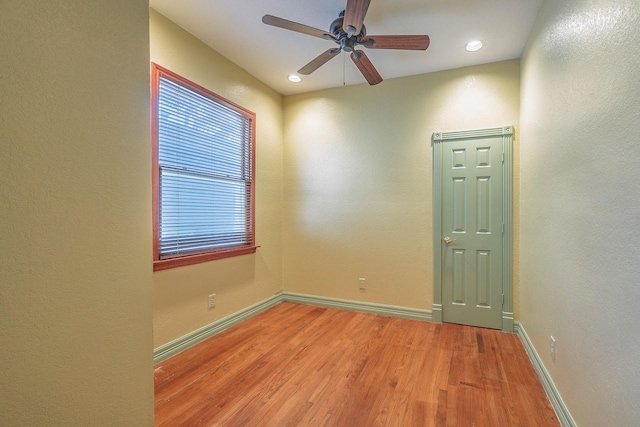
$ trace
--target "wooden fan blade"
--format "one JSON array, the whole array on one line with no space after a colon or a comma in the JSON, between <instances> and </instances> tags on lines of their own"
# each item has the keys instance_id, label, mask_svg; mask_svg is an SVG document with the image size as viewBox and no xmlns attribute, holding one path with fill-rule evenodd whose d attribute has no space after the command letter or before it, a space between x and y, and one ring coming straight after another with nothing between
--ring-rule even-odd
<instances>
[{"instance_id":1,"label":"wooden fan blade","mask_svg":"<svg viewBox=\"0 0 640 427\"><path fill-rule=\"evenodd\" d=\"M270 15L264 15L261 21L265 24L305 34L334 41L336 40L334 35L326 31L288 20Z\"/></svg>"},{"instance_id":2,"label":"wooden fan blade","mask_svg":"<svg viewBox=\"0 0 640 427\"><path fill-rule=\"evenodd\" d=\"M413 50L426 50L430 44L430 39L428 35L385 35L379 36L373 35L375 36L366 36L360 44L370 49L390 49Z\"/></svg>"},{"instance_id":3,"label":"wooden fan blade","mask_svg":"<svg viewBox=\"0 0 640 427\"><path fill-rule=\"evenodd\" d=\"M358 35L361 31L364 20L371 0L347 0L343 23L343 29L349 36Z\"/></svg>"},{"instance_id":4,"label":"wooden fan blade","mask_svg":"<svg viewBox=\"0 0 640 427\"><path fill-rule=\"evenodd\" d=\"M375 85L383 81L383 79L380 75L367 56L364 51L353 51L350 56L352 60L370 85Z\"/></svg>"},{"instance_id":5,"label":"wooden fan blade","mask_svg":"<svg viewBox=\"0 0 640 427\"><path fill-rule=\"evenodd\" d=\"M329 49L311 61L300 69L297 73L304 75L309 75L327 62L334 57L340 52L341 48L337 48L333 49Z\"/></svg>"}]
</instances>

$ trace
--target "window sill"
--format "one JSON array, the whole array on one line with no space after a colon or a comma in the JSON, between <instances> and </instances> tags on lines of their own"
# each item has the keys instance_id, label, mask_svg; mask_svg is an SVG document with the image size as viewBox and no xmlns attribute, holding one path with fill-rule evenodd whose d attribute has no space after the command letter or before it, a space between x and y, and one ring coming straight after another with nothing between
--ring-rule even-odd
<instances>
[{"instance_id":1,"label":"window sill","mask_svg":"<svg viewBox=\"0 0 640 427\"><path fill-rule=\"evenodd\" d=\"M153 271L158 271L206 262L221 259L244 255L255 253L259 246L251 246L253 247L240 248L223 251L207 253L181 257L162 260L157 260L153 262Z\"/></svg>"}]
</instances>

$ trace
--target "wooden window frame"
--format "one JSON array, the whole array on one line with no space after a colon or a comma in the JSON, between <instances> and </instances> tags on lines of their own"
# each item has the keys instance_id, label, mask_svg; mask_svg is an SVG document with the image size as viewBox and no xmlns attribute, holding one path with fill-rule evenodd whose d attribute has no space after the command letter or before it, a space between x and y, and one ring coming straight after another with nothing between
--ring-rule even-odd
<instances>
[{"instance_id":1,"label":"wooden window frame","mask_svg":"<svg viewBox=\"0 0 640 427\"><path fill-rule=\"evenodd\" d=\"M255 253L257 249L255 242L255 160L256 114L181 76L152 62L151 77L151 125L152 147L152 198L153 232L153 270L157 271L195 264L220 259ZM250 232L250 241L248 245L203 253L179 256L166 259L160 259L159 239L160 235L159 226L160 203L159 141L159 91L161 78L168 79L241 114L249 119L251 123L251 181L249 202Z\"/></svg>"}]
</instances>

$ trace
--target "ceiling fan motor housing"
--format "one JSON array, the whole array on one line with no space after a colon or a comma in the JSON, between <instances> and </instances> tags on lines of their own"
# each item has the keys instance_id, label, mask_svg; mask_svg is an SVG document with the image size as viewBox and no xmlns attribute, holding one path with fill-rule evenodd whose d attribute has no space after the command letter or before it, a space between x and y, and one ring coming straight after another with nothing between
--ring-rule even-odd
<instances>
[{"instance_id":1,"label":"ceiling fan motor housing","mask_svg":"<svg viewBox=\"0 0 640 427\"><path fill-rule=\"evenodd\" d=\"M343 29L344 15L344 11L342 11L339 17L334 20L331 24L329 30L331 34L335 35L341 47L345 51L350 52L354 50L355 46L359 44L366 35L366 29L364 25L362 25L360 33L351 37L348 36L347 32Z\"/></svg>"}]
</instances>

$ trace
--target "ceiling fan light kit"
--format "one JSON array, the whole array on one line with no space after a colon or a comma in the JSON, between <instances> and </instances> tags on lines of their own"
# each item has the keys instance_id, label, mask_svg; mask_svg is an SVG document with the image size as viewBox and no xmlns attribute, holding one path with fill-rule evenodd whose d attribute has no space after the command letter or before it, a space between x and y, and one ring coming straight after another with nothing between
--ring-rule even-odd
<instances>
[{"instance_id":1,"label":"ceiling fan light kit","mask_svg":"<svg viewBox=\"0 0 640 427\"><path fill-rule=\"evenodd\" d=\"M309 75L343 51L351 53L350 57L369 84L374 85L384 81L363 50L355 48L360 45L370 49L426 50L431 42L428 35L376 35L368 36L364 22L365 17L371 0L347 0L346 7L330 25L329 31L325 31L281 18L270 15L263 16L262 20L265 24L321 38L335 42L339 46L325 51L300 69L297 74Z\"/></svg>"}]
</instances>

